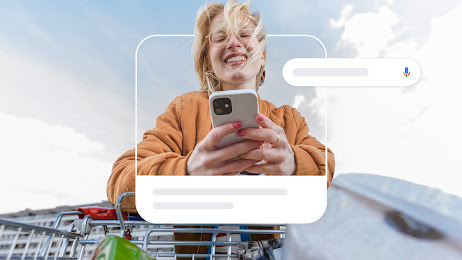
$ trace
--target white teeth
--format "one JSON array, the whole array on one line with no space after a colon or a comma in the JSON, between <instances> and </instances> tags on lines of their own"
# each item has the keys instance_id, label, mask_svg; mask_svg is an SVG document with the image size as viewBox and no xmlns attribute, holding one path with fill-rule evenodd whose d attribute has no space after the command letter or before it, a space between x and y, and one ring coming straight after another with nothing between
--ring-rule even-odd
<instances>
[{"instance_id":1,"label":"white teeth","mask_svg":"<svg viewBox=\"0 0 462 260\"><path fill-rule=\"evenodd\" d=\"M236 61L246 60L246 57L244 56L236 56L231 58L227 60L226 59L226 63L228 63Z\"/></svg>"}]
</instances>

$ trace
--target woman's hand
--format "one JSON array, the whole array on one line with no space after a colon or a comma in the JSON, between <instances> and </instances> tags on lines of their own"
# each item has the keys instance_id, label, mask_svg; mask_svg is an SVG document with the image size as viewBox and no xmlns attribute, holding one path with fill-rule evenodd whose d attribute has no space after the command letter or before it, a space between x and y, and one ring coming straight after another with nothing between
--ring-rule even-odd
<instances>
[{"instance_id":1,"label":"woman's hand","mask_svg":"<svg viewBox=\"0 0 462 260\"><path fill-rule=\"evenodd\" d=\"M264 143L261 141L257 141L249 140L238 143L219 149L216 146L219 141L225 136L238 131L241 127L241 122L236 122L234 123L229 123L213 129L206 136L194 149L187 163L187 175L203 176L218 175L234 175L257 163L260 160L248 159L239 159L232 161L227 161L251 150L259 148Z\"/></svg>"},{"instance_id":2,"label":"woman's hand","mask_svg":"<svg viewBox=\"0 0 462 260\"><path fill-rule=\"evenodd\" d=\"M261 114L257 114L257 121L261 128L254 128L242 129L238 131L238 135L244 138L260 141L264 141L263 149L254 149L239 156L239 158L251 160L267 160L264 164L250 166L246 171L254 173L263 173L277 175L294 175L296 168L294 152L288 142L283 128L277 125L272 120Z\"/></svg>"}]
</instances>

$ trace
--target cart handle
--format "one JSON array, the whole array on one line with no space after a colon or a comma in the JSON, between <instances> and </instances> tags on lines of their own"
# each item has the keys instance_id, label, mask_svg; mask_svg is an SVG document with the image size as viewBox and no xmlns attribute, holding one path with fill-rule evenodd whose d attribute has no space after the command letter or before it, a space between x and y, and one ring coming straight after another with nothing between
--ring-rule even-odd
<instances>
[{"instance_id":1,"label":"cart handle","mask_svg":"<svg viewBox=\"0 0 462 260\"><path fill-rule=\"evenodd\" d=\"M121 212L121 204L123 199L127 196L135 196L136 193L134 192L125 192L120 195L119 196L118 198L115 206L117 218L120 224L121 232L121 237L123 237L126 235L125 226L122 210Z\"/></svg>"},{"instance_id":2,"label":"cart handle","mask_svg":"<svg viewBox=\"0 0 462 260\"><path fill-rule=\"evenodd\" d=\"M84 219L86 216L90 216L94 220L116 220L119 222L121 230L121 237L124 237L126 235L125 226L124 220L128 220L129 218L128 213L123 213L121 210L121 204L123 199L127 196L134 196L136 192L126 192L121 194L118 198L116 203L115 208L108 208L96 206L81 207L76 210L80 213L79 216L80 219Z\"/></svg>"},{"instance_id":3,"label":"cart handle","mask_svg":"<svg viewBox=\"0 0 462 260\"><path fill-rule=\"evenodd\" d=\"M118 215L115 208L109 208L94 206L91 206L87 207L81 207L76 210L84 214L79 214L79 218L83 220L84 216L89 215L91 216L93 220L118 220ZM127 221L127 215L126 213L122 213L122 218Z\"/></svg>"}]
</instances>

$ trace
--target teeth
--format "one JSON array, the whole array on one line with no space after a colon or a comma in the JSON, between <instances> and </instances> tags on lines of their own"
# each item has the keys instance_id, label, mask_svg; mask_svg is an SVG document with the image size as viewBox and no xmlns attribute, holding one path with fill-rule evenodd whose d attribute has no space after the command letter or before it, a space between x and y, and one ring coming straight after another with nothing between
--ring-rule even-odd
<instances>
[{"instance_id":1,"label":"teeth","mask_svg":"<svg viewBox=\"0 0 462 260\"><path fill-rule=\"evenodd\" d=\"M227 60L226 59L226 63L228 63L236 61L246 60L246 57L244 56L236 56L231 58Z\"/></svg>"}]
</instances>

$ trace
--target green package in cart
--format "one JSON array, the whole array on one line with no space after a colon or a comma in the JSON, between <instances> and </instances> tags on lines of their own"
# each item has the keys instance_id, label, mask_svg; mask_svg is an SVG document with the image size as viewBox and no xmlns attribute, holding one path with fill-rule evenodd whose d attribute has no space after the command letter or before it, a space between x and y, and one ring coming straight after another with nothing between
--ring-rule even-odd
<instances>
[{"instance_id":1,"label":"green package in cart","mask_svg":"<svg viewBox=\"0 0 462 260\"><path fill-rule=\"evenodd\" d=\"M134 260L157 260L149 254L142 250L137 246L129 241L129 240L112 235L107 235L96 248L92 255L91 260L123 260L127 259Z\"/></svg>"}]
</instances>

